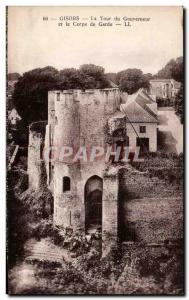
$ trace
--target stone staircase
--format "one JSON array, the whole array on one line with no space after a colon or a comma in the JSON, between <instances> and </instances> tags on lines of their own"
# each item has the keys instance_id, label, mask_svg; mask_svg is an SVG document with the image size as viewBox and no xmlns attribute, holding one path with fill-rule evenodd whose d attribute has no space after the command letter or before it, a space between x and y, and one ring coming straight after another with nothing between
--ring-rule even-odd
<instances>
[{"instance_id":1,"label":"stone staircase","mask_svg":"<svg viewBox=\"0 0 189 300\"><path fill-rule=\"evenodd\" d=\"M39 241L32 239L26 242L24 249L25 249L25 260L28 262L35 260L41 261L58 262L58 263L69 262L71 261L71 258L66 249L63 249L53 244L50 240L46 238L47 239L42 239Z\"/></svg>"}]
</instances>

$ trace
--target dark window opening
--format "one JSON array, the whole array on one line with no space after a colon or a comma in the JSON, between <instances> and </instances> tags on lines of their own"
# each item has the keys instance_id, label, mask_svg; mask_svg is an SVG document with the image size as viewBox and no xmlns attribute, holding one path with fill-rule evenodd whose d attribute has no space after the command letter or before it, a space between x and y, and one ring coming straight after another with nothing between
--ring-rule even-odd
<instances>
[{"instance_id":1,"label":"dark window opening","mask_svg":"<svg viewBox=\"0 0 189 300\"><path fill-rule=\"evenodd\" d=\"M63 178L63 192L70 191L70 178L66 176L64 177Z\"/></svg>"},{"instance_id":2,"label":"dark window opening","mask_svg":"<svg viewBox=\"0 0 189 300\"><path fill-rule=\"evenodd\" d=\"M140 133L146 133L146 126L140 126Z\"/></svg>"},{"instance_id":3,"label":"dark window opening","mask_svg":"<svg viewBox=\"0 0 189 300\"><path fill-rule=\"evenodd\" d=\"M40 146L40 159L43 160L43 151L44 145L42 143Z\"/></svg>"},{"instance_id":4,"label":"dark window opening","mask_svg":"<svg viewBox=\"0 0 189 300\"><path fill-rule=\"evenodd\" d=\"M60 101L60 93L57 93L57 101Z\"/></svg>"}]
</instances>

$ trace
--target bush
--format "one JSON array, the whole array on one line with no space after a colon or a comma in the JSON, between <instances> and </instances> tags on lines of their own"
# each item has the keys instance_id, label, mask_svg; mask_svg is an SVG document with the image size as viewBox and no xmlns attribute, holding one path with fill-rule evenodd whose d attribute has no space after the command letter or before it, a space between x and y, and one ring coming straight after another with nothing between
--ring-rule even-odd
<instances>
[{"instance_id":1,"label":"bush","mask_svg":"<svg viewBox=\"0 0 189 300\"><path fill-rule=\"evenodd\" d=\"M38 224L34 223L32 227L31 225L31 237L36 238L37 240L41 240L39 239L44 238L52 236L54 231L53 226L52 219L42 219Z\"/></svg>"},{"instance_id":2,"label":"bush","mask_svg":"<svg viewBox=\"0 0 189 300\"><path fill-rule=\"evenodd\" d=\"M133 162L133 166L138 170L142 172L147 172L147 173L150 178L154 177L158 177L159 179L163 180L168 184L176 185L178 187L182 187L183 173L183 153L178 156L174 153L169 155L164 153L158 152L157 153L151 154L150 155L149 159L139 163L140 162Z\"/></svg>"},{"instance_id":3,"label":"bush","mask_svg":"<svg viewBox=\"0 0 189 300\"><path fill-rule=\"evenodd\" d=\"M20 197L21 201L28 211L28 215L30 215L30 219L34 221L41 220L41 218L47 218L52 215L53 198L51 192L45 187L41 187L41 189L39 190L34 190L36 191L29 189L20 195ZM32 208L31 210L29 209Z\"/></svg>"}]
</instances>

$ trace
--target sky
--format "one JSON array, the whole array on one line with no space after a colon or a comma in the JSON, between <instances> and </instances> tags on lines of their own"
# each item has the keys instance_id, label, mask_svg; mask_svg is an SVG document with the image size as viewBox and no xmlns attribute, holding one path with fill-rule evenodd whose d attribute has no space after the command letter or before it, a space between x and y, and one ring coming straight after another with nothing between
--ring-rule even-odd
<instances>
[{"instance_id":1,"label":"sky","mask_svg":"<svg viewBox=\"0 0 189 300\"><path fill-rule=\"evenodd\" d=\"M145 73L155 73L163 67L169 60L183 55L182 7L128 7L66 7L14 6L10 6L8 10L8 72L17 72L21 74L32 69L48 66L53 66L59 70L71 67L77 68L84 63L91 63L105 67L105 72L117 72L129 68L139 68ZM63 21L59 20L64 16L69 17L79 17L78 23L87 23L88 26L73 26L70 20L70 26L65 26L65 20L62 27L57 24ZM131 27L124 26L124 22L123 18L150 18L150 21L130 21ZM99 26L100 16L112 19L113 26ZM96 26L89 26L91 22L91 17L96 18ZM114 17L119 17L121 21L115 21ZM48 21L43 21L43 17L48 17ZM118 23L122 25L114 25Z\"/></svg>"}]
</instances>

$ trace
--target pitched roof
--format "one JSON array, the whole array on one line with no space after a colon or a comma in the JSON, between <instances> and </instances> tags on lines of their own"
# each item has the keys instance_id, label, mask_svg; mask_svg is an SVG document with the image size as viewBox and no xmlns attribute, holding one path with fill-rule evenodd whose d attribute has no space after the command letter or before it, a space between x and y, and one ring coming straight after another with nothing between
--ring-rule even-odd
<instances>
[{"instance_id":1,"label":"pitched roof","mask_svg":"<svg viewBox=\"0 0 189 300\"><path fill-rule=\"evenodd\" d=\"M157 106L156 102L152 100L150 96L144 91L141 89L134 94L128 96L128 100L125 104L121 104L120 109L120 110L126 114L126 116L130 122L139 122L137 123L144 122L157 123Z\"/></svg>"},{"instance_id":2,"label":"pitched roof","mask_svg":"<svg viewBox=\"0 0 189 300\"><path fill-rule=\"evenodd\" d=\"M113 82L112 80L108 80L110 85L110 87L114 88L118 88L118 85Z\"/></svg>"}]
</instances>

